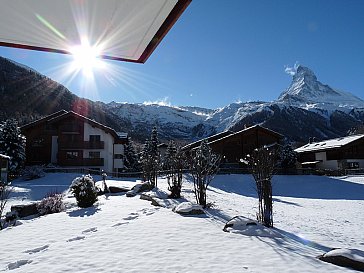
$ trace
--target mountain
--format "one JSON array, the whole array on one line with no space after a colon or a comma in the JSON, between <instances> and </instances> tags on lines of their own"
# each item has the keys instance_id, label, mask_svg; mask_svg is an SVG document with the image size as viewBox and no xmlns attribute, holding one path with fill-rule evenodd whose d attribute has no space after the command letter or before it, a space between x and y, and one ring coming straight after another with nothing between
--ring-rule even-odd
<instances>
[{"instance_id":1,"label":"mountain","mask_svg":"<svg viewBox=\"0 0 364 273\"><path fill-rule=\"evenodd\" d=\"M299 65L293 77L290 86L280 95L278 99L272 102L258 103L244 103L233 107L237 110L225 122L226 126L231 130L238 130L243 128L247 124L260 124L278 132L288 137L289 139L300 142L306 142L310 136L319 139L324 139L337 137L346 135L348 131L354 127L360 126L364 121L364 101L352 94L334 89L318 81L316 76L309 68ZM231 109L221 109L220 112L229 112Z\"/></svg>"},{"instance_id":2,"label":"mountain","mask_svg":"<svg viewBox=\"0 0 364 273\"><path fill-rule=\"evenodd\" d=\"M0 121L9 118L16 118L21 125L63 109L67 110L71 110L103 123L118 130L122 130L124 128L118 117L103 108L98 104L86 99L80 98L73 94L62 85L56 82L28 67L17 63L8 59L0 57Z\"/></svg>"},{"instance_id":3,"label":"mountain","mask_svg":"<svg viewBox=\"0 0 364 273\"><path fill-rule=\"evenodd\" d=\"M308 104L324 107L331 105L335 107L345 107L349 108L356 107L362 107L364 102L364 101L349 93L333 89L330 86L322 84L315 75L309 68L302 66L298 66L297 70L293 77L291 85L279 96L278 101L286 102L292 105L303 107Z\"/></svg>"},{"instance_id":4,"label":"mountain","mask_svg":"<svg viewBox=\"0 0 364 273\"><path fill-rule=\"evenodd\" d=\"M131 130L135 136L142 140L149 136L154 125L158 127L159 134L162 139L185 139L183 140L199 139L216 133L215 127L207 123L206 119L212 110L196 107L177 107L154 104L141 104L119 103L112 102L105 105L109 111L131 124Z\"/></svg>"},{"instance_id":5,"label":"mountain","mask_svg":"<svg viewBox=\"0 0 364 273\"><path fill-rule=\"evenodd\" d=\"M238 131L248 125L260 124L284 135L290 140L298 142L306 142L311 137L322 139L344 136L353 128L362 126L364 122L364 101L349 93L337 90L319 81L313 71L303 66L298 66L289 87L281 93L277 100L270 102L257 101L253 102L232 103L222 108L216 109L209 109L192 106L170 106L154 104L137 104L112 102L108 103L90 101L76 96L63 86L42 75L30 68L0 57L0 121L13 116L17 118L22 124L62 109L74 111L94 119L111 127L118 131L128 132L134 140L142 142L149 136L153 126L157 126L161 140L176 139L186 141L193 141L226 130Z\"/></svg>"}]
</instances>

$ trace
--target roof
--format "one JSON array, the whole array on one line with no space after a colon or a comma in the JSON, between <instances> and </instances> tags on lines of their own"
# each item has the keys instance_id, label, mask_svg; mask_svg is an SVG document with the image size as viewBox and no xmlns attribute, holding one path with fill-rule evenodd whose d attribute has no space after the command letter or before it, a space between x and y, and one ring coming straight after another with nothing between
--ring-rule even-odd
<instances>
[{"instance_id":1,"label":"roof","mask_svg":"<svg viewBox=\"0 0 364 273\"><path fill-rule=\"evenodd\" d=\"M10 160L10 157L6 155L0 154L0 158L2 158Z\"/></svg>"},{"instance_id":2,"label":"roof","mask_svg":"<svg viewBox=\"0 0 364 273\"><path fill-rule=\"evenodd\" d=\"M124 132L116 132L116 133L120 139L127 139L128 138L128 134Z\"/></svg>"},{"instance_id":3,"label":"roof","mask_svg":"<svg viewBox=\"0 0 364 273\"><path fill-rule=\"evenodd\" d=\"M239 131L238 132L226 131L216 134L207 138L205 138L208 142L208 144L211 144L219 142L227 139L234 136L251 131L257 129L261 129L280 138L283 138L283 135L279 134L279 133L259 125L254 125ZM201 140L191 143L183 147L183 149L193 149L199 145L205 139L201 139Z\"/></svg>"},{"instance_id":4,"label":"roof","mask_svg":"<svg viewBox=\"0 0 364 273\"><path fill-rule=\"evenodd\" d=\"M221 132L210 136L206 138L193 142L189 144L188 144L182 148L183 150L186 149L190 149L194 147L199 146L203 140L207 140L209 143L217 139L219 139L225 136L233 134L233 132L229 130L228 130Z\"/></svg>"},{"instance_id":5,"label":"roof","mask_svg":"<svg viewBox=\"0 0 364 273\"><path fill-rule=\"evenodd\" d=\"M53 118L64 114L68 112L65 110L61 110L59 111L54 113L46 116L37 120L36 120L25 125L21 126L21 130L25 130L29 128L34 126L43 122L45 122Z\"/></svg>"},{"instance_id":6,"label":"roof","mask_svg":"<svg viewBox=\"0 0 364 273\"><path fill-rule=\"evenodd\" d=\"M323 161L317 160L315 161L302 162L301 165L311 165L316 164L321 162Z\"/></svg>"},{"instance_id":7,"label":"roof","mask_svg":"<svg viewBox=\"0 0 364 273\"><path fill-rule=\"evenodd\" d=\"M358 135L354 135L332 139L327 140L319 142L310 143L296 149L294 150L299 153L315 151L321 151L331 149L339 148L358 140L364 138L364 134L360 134Z\"/></svg>"},{"instance_id":8,"label":"roof","mask_svg":"<svg viewBox=\"0 0 364 273\"><path fill-rule=\"evenodd\" d=\"M117 139L124 140L128 138L128 134L123 132L116 132L115 130L96 121L79 114L72 111L66 112L68 111L62 110L30 123L25 125L21 127L21 130L25 130L29 128L31 128L38 125L43 122L56 122L65 118L72 116L83 120L88 123L105 131L110 133L112 135Z\"/></svg>"},{"instance_id":9,"label":"roof","mask_svg":"<svg viewBox=\"0 0 364 273\"><path fill-rule=\"evenodd\" d=\"M37 0L13 0L1 2L0 17L0 46L11 47L69 54L72 46L81 45L81 40L86 37L91 46L98 46L101 50L101 57L107 59L144 63L152 53L192 0L87 0L81 1L77 0L61 1Z\"/></svg>"},{"instance_id":10,"label":"roof","mask_svg":"<svg viewBox=\"0 0 364 273\"><path fill-rule=\"evenodd\" d=\"M280 138L283 138L283 135L279 134L279 133L269 129L261 126L259 125L256 125L252 126L245 128L244 129L237 132L231 134L218 139L211 142L210 143L210 144L219 142L227 139L228 138L244 133L257 129L261 129Z\"/></svg>"}]
</instances>

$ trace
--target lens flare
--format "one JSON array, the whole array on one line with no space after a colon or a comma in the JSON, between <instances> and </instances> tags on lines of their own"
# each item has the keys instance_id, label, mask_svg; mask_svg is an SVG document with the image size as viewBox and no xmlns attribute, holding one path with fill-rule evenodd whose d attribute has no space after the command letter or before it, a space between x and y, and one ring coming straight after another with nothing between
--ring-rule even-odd
<instances>
[{"instance_id":1,"label":"lens flare","mask_svg":"<svg viewBox=\"0 0 364 273\"><path fill-rule=\"evenodd\" d=\"M82 38L81 45L78 45L71 48L70 51L73 57L72 70L78 72L82 71L85 76L89 78L93 77L94 70L99 69L105 69L105 64L99 56L101 51L97 46L91 46L87 38Z\"/></svg>"}]
</instances>

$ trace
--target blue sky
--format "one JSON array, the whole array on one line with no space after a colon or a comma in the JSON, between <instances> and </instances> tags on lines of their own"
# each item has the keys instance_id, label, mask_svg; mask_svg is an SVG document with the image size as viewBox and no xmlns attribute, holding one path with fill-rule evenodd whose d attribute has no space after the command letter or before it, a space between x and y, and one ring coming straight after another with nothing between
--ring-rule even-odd
<instances>
[{"instance_id":1,"label":"blue sky","mask_svg":"<svg viewBox=\"0 0 364 273\"><path fill-rule=\"evenodd\" d=\"M364 0L308 0L304 1L292 0L288 1L202 0L194 0L145 64L137 64L113 61L106 62L115 71L112 75L103 71L95 71L95 84L90 84L81 72L76 78L65 77L63 72L71 60L70 56L59 54L30 51L0 47L0 56L6 57L28 66L60 82L76 95L106 102L114 101L135 103L163 101L175 105L188 105L212 108L223 107L232 102L257 100L270 101L275 99L290 85L291 77L284 72L285 67L299 63L312 69L320 81L333 87L350 92L364 100Z\"/></svg>"}]
</instances>

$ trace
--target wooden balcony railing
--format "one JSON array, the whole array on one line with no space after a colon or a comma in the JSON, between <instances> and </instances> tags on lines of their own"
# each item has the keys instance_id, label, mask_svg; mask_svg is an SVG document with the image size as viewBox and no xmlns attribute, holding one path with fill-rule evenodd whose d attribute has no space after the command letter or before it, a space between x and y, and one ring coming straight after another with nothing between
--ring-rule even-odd
<instances>
[{"instance_id":1,"label":"wooden balcony railing","mask_svg":"<svg viewBox=\"0 0 364 273\"><path fill-rule=\"evenodd\" d=\"M104 158L85 158L81 159L64 159L59 162L60 165L63 166L103 166L104 164Z\"/></svg>"}]
</instances>

